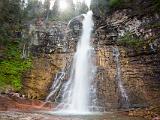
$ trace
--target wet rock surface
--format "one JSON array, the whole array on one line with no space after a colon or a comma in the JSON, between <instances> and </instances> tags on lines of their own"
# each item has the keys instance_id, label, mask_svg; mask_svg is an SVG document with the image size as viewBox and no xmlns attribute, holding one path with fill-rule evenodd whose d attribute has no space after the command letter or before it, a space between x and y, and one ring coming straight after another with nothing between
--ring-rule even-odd
<instances>
[{"instance_id":1,"label":"wet rock surface","mask_svg":"<svg viewBox=\"0 0 160 120\"><path fill-rule=\"evenodd\" d=\"M83 116L62 116L52 115L46 112L45 113L41 112L35 112L37 111L30 113L32 112L19 112L9 111L7 112L0 112L0 119L3 120L145 120L145 119L138 117L129 117L125 115L121 114L114 113L114 114L112 113L108 113L103 115L99 115Z\"/></svg>"},{"instance_id":2,"label":"wet rock surface","mask_svg":"<svg viewBox=\"0 0 160 120\"><path fill-rule=\"evenodd\" d=\"M65 54L61 53L63 54L40 54L40 56L38 57L34 57L33 62L33 68L24 75L24 86L22 91L26 96L27 97L31 99L42 99L44 100L50 90L50 88L56 74L57 73L61 70L68 64L70 63L70 59L72 54Z\"/></svg>"},{"instance_id":3,"label":"wet rock surface","mask_svg":"<svg viewBox=\"0 0 160 120\"><path fill-rule=\"evenodd\" d=\"M160 62L159 51L159 39L160 41L159 34L160 30L159 29L159 22L157 22L160 18L158 12L152 15L140 16L130 14L130 9L119 10L115 11L110 15L99 20L99 19L95 22L95 26L97 26L95 32L94 40L94 44L96 52L96 58L99 75L98 76L98 96L100 101L100 105L104 105L110 109L115 108L119 108L121 105L120 101L121 98L116 81L116 65L113 56L113 47L118 46L120 53L119 59L121 72L121 77L122 81L130 102L130 107L135 108L147 107L151 105L159 105L160 87L159 80L160 82L159 75L160 77L159 70ZM132 43L126 42L132 40ZM122 43L122 39L124 40Z\"/></svg>"},{"instance_id":4,"label":"wet rock surface","mask_svg":"<svg viewBox=\"0 0 160 120\"><path fill-rule=\"evenodd\" d=\"M54 105L51 103L46 103L42 101L38 100L31 100L23 97L19 97L12 95L13 96L9 95L0 95L0 111L18 110L24 111L39 110L51 110L49 109L54 108Z\"/></svg>"}]
</instances>

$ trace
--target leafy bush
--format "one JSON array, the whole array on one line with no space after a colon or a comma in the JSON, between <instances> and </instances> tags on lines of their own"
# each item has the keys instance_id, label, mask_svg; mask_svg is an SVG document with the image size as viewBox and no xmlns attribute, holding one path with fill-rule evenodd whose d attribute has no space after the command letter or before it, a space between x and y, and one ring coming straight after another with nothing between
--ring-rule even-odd
<instances>
[{"instance_id":1,"label":"leafy bush","mask_svg":"<svg viewBox=\"0 0 160 120\"><path fill-rule=\"evenodd\" d=\"M153 0L153 3L156 11L159 12L160 10L160 0Z\"/></svg>"},{"instance_id":2,"label":"leafy bush","mask_svg":"<svg viewBox=\"0 0 160 120\"><path fill-rule=\"evenodd\" d=\"M138 38L133 37L132 33L126 33L125 35L118 39L120 40L116 41L118 42L118 44L125 46L134 47L139 48L137 47L141 47L145 44L144 41Z\"/></svg>"},{"instance_id":3,"label":"leafy bush","mask_svg":"<svg viewBox=\"0 0 160 120\"><path fill-rule=\"evenodd\" d=\"M154 23L145 25L144 27L147 29L152 29L156 28L159 29L160 27L160 22L156 22Z\"/></svg>"},{"instance_id":4,"label":"leafy bush","mask_svg":"<svg viewBox=\"0 0 160 120\"><path fill-rule=\"evenodd\" d=\"M21 78L22 80L22 73L28 69L32 66L32 62L31 59L27 59L25 60L21 59L21 53L19 48L18 47L18 43L13 43L8 45L7 44L7 49L4 54L5 54L6 58L5 60L1 60L0 63L0 88L4 88L8 86L9 86L15 90L17 91L21 89L22 85Z\"/></svg>"},{"instance_id":5,"label":"leafy bush","mask_svg":"<svg viewBox=\"0 0 160 120\"><path fill-rule=\"evenodd\" d=\"M122 1L123 0L109 0L109 6L111 7L115 7L120 5Z\"/></svg>"}]
</instances>

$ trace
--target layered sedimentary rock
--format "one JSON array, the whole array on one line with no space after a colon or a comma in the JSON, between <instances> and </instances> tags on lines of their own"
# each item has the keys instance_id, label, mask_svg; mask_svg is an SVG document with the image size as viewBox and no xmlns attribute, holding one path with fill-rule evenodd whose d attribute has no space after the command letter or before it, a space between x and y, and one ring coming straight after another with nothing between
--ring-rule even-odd
<instances>
[{"instance_id":1,"label":"layered sedimentary rock","mask_svg":"<svg viewBox=\"0 0 160 120\"><path fill-rule=\"evenodd\" d=\"M64 37L65 34L66 24L57 22L53 22L55 23L50 23L49 28L46 28L46 25L43 24L41 25L33 27L37 29L35 29L31 32L36 33L36 34L32 36L35 40L34 36L36 36L38 43L37 45L33 44L30 48L30 50L32 53L33 64L32 69L25 73L23 77L23 82L24 86L22 92L23 93L29 98L36 99L45 99L48 94L50 90L50 88L56 74L63 69L70 63L71 55L73 54L66 52L67 44Z\"/></svg>"},{"instance_id":2,"label":"layered sedimentary rock","mask_svg":"<svg viewBox=\"0 0 160 120\"><path fill-rule=\"evenodd\" d=\"M105 106L106 110L115 109L123 107L122 96L119 91L118 84L116 80L117 72L117 66L113 54L113 48L118 47L120 55L119 56L119 68L120 66L122 84L125 90L129 100L130 107L142 107L150 105L154 105L159 104L160 88L160 62L159 51L160 41L159 34L160 32L158 24L158 20L160 19L159 14L156 13L151 16L145 16L141 17L133 16L132 17L128 14L130 10L124 9L126 10L116 11L114 12L106 18L100 19L94 18L95 22L95 28L93 32L92 38L92 42L95 49L95 54L96 58L95 62L97 67L97 73L96 77L98 104L100 106ZM75 21L70 23L69 28L66 27L68 26L60 27L58 23L54 26L59 30L60 35L56 32L48 33L50 37L43 39L39 39L43 42L37 46L32 46L36 49L32 49L35 56L33 62L33 68L26 75L24 80L24 84L25 88L24 91L26 95L30 98L34 98L43 99L47 96L50 87L56 73L60 71L67 66L71 65L72 57L76 49L76 43L80 37L81 31L81 21L77 20L75 23ZM126 40L126 35L128 35L127 40L133 39L131 42L124 41ZM55 40L59 40L59 43L55 43ZM69 76L65 76L65 80L67 80ZM52 33L55 33L53 37ZM54 48L52 47L54 42ZM70 70L70 67L66 68ZM122 40L123 37L125 40ZM34 51L39 50L36 52Z\"/></svg>"},{"instance_id":3,"label":"layered sedimentary rock","mask_svg":"<svg viewBox=\"0 0 160 120\"><path fill-rule=\"evenodd\" d=\"M97 64L102 70L105 74L105 78L108 83L106 84L101 81L104 79L99 80L102 82L100 86L98 91L100 92L105 100L103 104L110 103L114 102L120 105L119 100L120 99L115 79L116 75L116 71L115 64L113 57L113 52L112 47L116 45L118 46L120 52L119 63L120 61L121 76L123 83L123 85L129 98L130 106L133 107L141 107L149 105L152 103L159 104L159 98L160 94L159 93L160 89L159 70L160 63L159 50L159 41L160 43L159 35L160 31L157 22L160 18L158 14L154 14L151 16L147 16L139 18L135 16L136 17L130 17L127 9L122 11L117 11L115 12L104 20L107 23L102 26L97 27L95 34L95 46L97 50L98 55L97 60L99 64ZM128 42L133 37L138 44L131 43L127 43L125 40L123 44L121 42L121 38L126 36L129 32L132 36L126 39ZM138 42L143 40L143 43ZM103 90L104 87L107 90ZM106 100L110 98L112 100ZM113 81L109 83L108 81Z\"/></svg>"},{"instance_id":4,"label":"layered sedimentary rock","mask_svg":"<svg viewBox=\"0 0 160 120\"><path fill-rule=\"evenodd\" d=\"M33 66L31 70L26 73L25 72L24 81L24 85L23 91L25 95L29 98L36 99L45 99L45 98L48 94L49 90L50 92L50 87L54 79L54 77L60 70L64 68L67 63L68 65L68 60L70 60L70 58L69 54L54 54L50 55L46 54L41 54L41 56L33 58Z\"/></svg>"}]
</instances>

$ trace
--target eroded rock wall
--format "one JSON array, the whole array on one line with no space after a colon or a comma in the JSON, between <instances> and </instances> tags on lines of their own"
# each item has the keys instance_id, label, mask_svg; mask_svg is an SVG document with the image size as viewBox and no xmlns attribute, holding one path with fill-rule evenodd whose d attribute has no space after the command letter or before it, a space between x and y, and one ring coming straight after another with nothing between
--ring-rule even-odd
<instances>
[{"instance_id":1,"label":"eroded rock wall","mask_svg":"<svg viewBox=\"0 0 160 120\"><path fill-rule=\"evenodd\" d=\"M48 24L43 23L42 25L37 25L39 26L34 25L35 27L34 32L32 28L33 38L35 40L34 36L38 36L36 37L37 39L38 45L32 44L30 48L32 55L33 66L32 66L31 70L30 70L24 74L23 79L23 86L22 93L27 97L33 99L41 99L45 100L47 95L49 94L52 84L57 73L61 71L63 69L70 64L71 60L72 53L69 51L65 51L68 47L67 45L66 38L64 38L65 34L66 26L68 26L64 23L58 22L54 22L50 23L46 23ZM31 41L32 43L32 38Z\"/></svg>"},{"instance_id":2,"label":"eroded rock wall","mask_svg":"<svg viewBox=\"0 0 160 120\"><path fill-rule=\"evenodd\" d=\"M70 59L70 54L51 54L53 55L45 54L41 54L41 56L33 58L33 65L32 69L25 74L24 79L24 86L23 91L25 95L29 98L36 99L45 99L49 92L53 81L56 74L57 73L63 69L68 63Z\"/></svg>"},{"instance_id":3,"label":"eroded rock wall","mask_svg":"<svg viewBox=\"0 0 160 120\"><path fill-rule=\"evenodd\" d=\"M118 86L116 82L116 64L113 57L113 47L118 46L120 54L119 58L121 73L121 77L123 85L129 98L130 107L142 107L152 105L159 104L160 88L160 80L159 78L160 74L159 68L160 64L159 49L160 43L159 45L160 40L159 33L160 35L159 22L160 18L158 13L154 13L153 15L140 17L138 16L133 16L127 13L131 10L126 9L114 12L109 16L100 20L103 22L95 22L97 26L95 32L95 37L94 41L97 55L97 65L103 74L103 80L101 77L99 80L101 84L98 87L98 91L101 97L99 98L104 106L104 103L108 109L110 104L112 108L116 107L118 108L123 106L121 102L121 96L119 92ZM128 37L128 34L132 35Z\"/></svg>"},{"instance_id":4,"label":"eroded rock wall","mask_svg":"<svg viewBox=\"0 0 160 120\"><path fill-rule=\"evenodd\" d=\"M130 15L130 10L124 9L126 10L116 11L110 15L102 19L98 19L94 18L95 24L95 28L93 33L91 42L92 42L95 49L97 72L96 78L97 88L98 105L106 108L106 110L116 109L122 107L123 107L122 95L119 91L118 85L116 80L117 72L117 68L116 63L114 59L113 52L113 48L116 47L118 48L120 53L119 57L119 61L121 73L122 84L128 96L129 100L130 107L142 107L150 105L154 105L159 104L160 92L160 59L159 54L160 42L159 33L160 35L159 25L158 27L159 22L157 22L160 18L158 13L156 13L151 16L147 16L139 17ZM60 48L52 50L52 41L47 44L46 40L43 48L38 55L39 56L34 57L33 63L33 68L26 75L24 81L24 91L26 95L30 98L36 98L41 99L46 97L49 92L49 89L57 72L58 72L62 69L68 64L67 66L71 65L72 58L75 51L77 42L80 37L81 31L81 22L79 21L75 22L75 20L71 28L61 27L57 24L56 28L59 28L61 34L55 35L58 40L61 41ZM132 34L126 39L129 41L134 38L136 40L129 43L126 41L121 41L121 38L125 37L128 33ZM137 39L144 42L137 44ZM52 52L46 52L45 48L50 49L48 50ZM69 79L67 75L66 80ZM56 43L55 46L60 44ZM60 37L61 35L66 37ZM41 45L36 47L41 47ZM51 40L53 39L47 38Z\"/></svg>"}]
</instances>

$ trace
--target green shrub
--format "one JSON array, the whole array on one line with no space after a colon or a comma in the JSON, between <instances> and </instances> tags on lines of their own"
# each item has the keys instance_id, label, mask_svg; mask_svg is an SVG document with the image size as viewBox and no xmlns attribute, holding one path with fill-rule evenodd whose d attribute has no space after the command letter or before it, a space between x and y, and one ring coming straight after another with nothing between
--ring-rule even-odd
<instances>
[{"instance_id":1,"label":"green shrub","mask_svg":"<svg viewBox=\"0 0 160 120\"><path fill-rule=\"evenodd\" d=\"M159 30L160 26L160 22L156 22L158 23L149 24L148 26L148 24L144 26L146 29L151 29L158 28Z\"/></svg>"},{"instance_id":2,"label":"green shrub","mask_svg":"<svg viewBox=\"0 0 160 120\"><path fill-rule=\"evenodd\" d=\"M109 6L111 7L115 7L120 5L122 1L123 0L109 0Z\"/></svg>"},{"instance_id":3,"label":"green shrub","mask_svg":"<svg viewBox=\"0 0 160 120\"><path fill-rule=\"evenodd\" d=\"M0 61L0 88L7 88L5 87L9 86L15 90L17 91L21 89L22 85L21 79L22 81L22 76L23 72L24 72L32 66L32 62L31 59L27 59L25 60L21 59L21 51L18 47L18 43L16 43L12 44L14 43L7 45L7 49L4 54L5 54L5 59Z\"/></svg>"},{"instance_id":4,"label":"green shrub","mask_svg":"<svg viewBox=\"0 0 160 120\"><path fill-rule=\"evenodd\" d=\"M120 45L131 47L137 47L135 48L141 47L146 44L144 42L144 41L138 38L133 37L132 33L126 33L125 35L120 38L118 38L120 39L116 42Z\"/></svg>"},{"instance_id":5,"label":"green shrub","mask_svg":"<svg viewBox=\"0 0 160 120\"><path fill-rule=\"evenodd\" d=\"M155 9L158 13L160 10L160 0L153 0L153 4L155 8Z\"/></svg>"}]
</instances>

